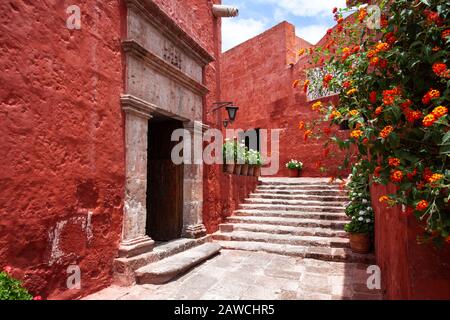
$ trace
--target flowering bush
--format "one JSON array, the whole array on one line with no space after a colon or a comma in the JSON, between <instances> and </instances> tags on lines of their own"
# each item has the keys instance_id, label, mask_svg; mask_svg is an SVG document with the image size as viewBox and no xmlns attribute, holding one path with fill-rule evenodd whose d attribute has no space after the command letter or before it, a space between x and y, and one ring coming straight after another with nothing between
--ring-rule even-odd
<instances>
[{"instance_id":1,"label":"flowering bush","mask_svg":"<svg viewBox=\"0 0 450 320\"><path fill-rule=\"evenodd\" d=\"M29 294L27 290L23 287L20 281L13 278L9 275L11 267L5 267L3 272L0 272L0 300L32 300L33 296Z\"/></svg>"},{"instance_id":2,"label":"flowering bush","mask_svg":"<svg viewBox=\"0 0 450 320\"><path fill-rule=\"evenodd\" d=\"M362 233L372 235L374 230L374 213L371 204L369 188L369 171L366 166L370 163L363 161L356 164L353 168L347 184L347 188L349 192L350 202L346 208L346 215L351 218L351 222L345 226L345 230L350 233Z\"/></svg>"},{"instance_id":3,"label":"flowering bush","mask_svg":"<svg viewBox=\"0 0 450 320\"><path fill-rule=\"evenodd\" d=\"M248 163L252 165L261 166L263 165L263 163L260 152L252 149L251 148L248 152Z\"/></svg>"},{"instance_id":4,"label":"flowering bush","mask_svg":"<svg viewBox=\"0 0 450 320\"><path fill-rule=\"evenodd\" d=\"M365 162L374 182L386 185L390 183L397 185L397 193L374 199L390 206L403 205L405 215L414 215L425 224L425 233L421 241L433 241L439 245L445 241L450 242L450 195L449 191L450 175L450 139L448 110L450 95L450 73L448 69L450 33L449 22L449 2L435 0L382 0L377 2L382 12L380 31L366 28L365 20L369 16L366 8L357 6L357 14L344 20L343 14L356 8L350 8L334 11L338 27L329 30L329 40L324 47L311 52L312 61L322 60L324 70L329 70L332 74L320 79L321 86L339 94L339 105L320 106L316 109L322 115L321 119L337 125L348 124L351 130L348 138L343 139L335 136L330 138L343 149L351 150L354 144L359 159ZM307 79L311 82L319 80Z\"/></svg>"},{"instance_id":5,"label":"flowering bush","mask_svg":"<svg viewBox=\"0 0 450 320\"><path fill-rule=\"evenodd\" d=\"M303 167L303 163L297 160L293 159L286 163L286 168L290 169L294 169L301 170Z\"/></svg>"}]
</instances>

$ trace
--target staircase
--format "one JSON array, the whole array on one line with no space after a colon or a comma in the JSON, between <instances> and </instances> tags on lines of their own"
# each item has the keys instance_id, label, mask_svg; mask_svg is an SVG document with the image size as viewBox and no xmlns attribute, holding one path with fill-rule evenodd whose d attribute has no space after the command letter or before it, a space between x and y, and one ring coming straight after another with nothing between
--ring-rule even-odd
<instances>
[{"instance_id":1,"label":"staircase","mask_svg":"<svg viewBox=\"0 0 450 320\"><path fill-rule=\"evenodd\" d=\"M338 183L329 183L329 178L260 178L260 184L257 188L232 216L227 219L226 223L220 225L220 230L212 236L225 249L256 251L263 251L271 253L330 261L347 262L374 263L374 255L364 255L353 253L350 249L348 237L343 228L348 221L345 211L345 205L348 200L345 191L341 190Z\"/></svg>"}]
</instances>

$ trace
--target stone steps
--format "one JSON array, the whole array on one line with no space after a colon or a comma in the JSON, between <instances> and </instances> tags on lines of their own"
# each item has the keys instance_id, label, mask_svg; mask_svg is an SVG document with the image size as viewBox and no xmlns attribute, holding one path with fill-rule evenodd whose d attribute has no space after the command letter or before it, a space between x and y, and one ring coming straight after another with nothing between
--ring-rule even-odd
<instances>
[{"instance_id":1,"label":"stone steps","mask_svg":"<svg viewBox=\"0 0 450 320\"><path fill-rule=\"evenodd\" d=\"M241 222L243 223L231 223L223 224L219 225L220 232L225 233L225 232L242 231L258 232L275 234L279 234L299 236L331 237L336 237L347 238L348 234L344 231L340 230L335 230L328 228L324 228L318 227L314 228L308 227L301 227L281 225L263 224L259 223L257 224L247 223Z\"/></svg>"},{"instance_id":2,"label":"stone steps","mask_svg":"<svg viewBox=\"0 0 450 320\"><path fill-rule=\"evenodd\" d=\"M277 234L261 232L241 231L235 231L231 232L218 232L212 235L214 240L229 241L239 241L260 242L276 244L284 244L296 246L315 247L349 248L349 239L345 238L335 237L300 236L289 234Z\"/></svg>"},{"instance_id":3,"label":"stone steps","mask_svg":"<svg viewBox=\"0 0 450 320\"><path fill-rule=\"evenodd\" d=\"M304 219L281 217L253 216L231 216L226 219L227 223L263 224L278 226L304 227L307 228L316 228L336 230L343 230L346 223L346 221L334 220Z\"/></svg>"},{"instance_id":4,"label":"stone steps","mask_svg":"<svg viewBox=\"0 0 450 320\"><path fill-rule=\"evenodd\" d=\"M259 181L261 185L295 185L306 186L310 185L331 186L340 186L340 181L335 181L330 183L330 178L301 178L303 177L295 178L268 178L260 177Z\"/></svg>"},{"instance_id":5,"label":"stone steps","mask_svg":"<svg viewBox=\"0 0 450 320\"><path fill-rule=\"evenodd\" d=\"M349 199L338 183L329 184L327 178L261 178L257 188L224 223L219 226L219 231L213 234L213 239L227 249L258 251L316 259L341 262L348 261L352 262L373 263L374 259L373 255L362 255L353 253L350 249L348 234L344 231L344 226L349 220L345 213L345 207Z\"/></svg>"},{"instance_id":6,"label":"stone steps","mask_svg":"<svg viewBox=\"0 0 450 320\"><path fill-rule=\"evenodd\" d=\"M280 188L263 189L257 188L254 193L258 194L261 193L266 193L286 195L304 195L327 196L343 196L347 195L343 191L330 189L331 190L325 189L312 189L308 190L296 189L278 189Z\"/></svg>"},{"instance_id":7,"label":"stone steps","mask_svg":"<svg viewBox=\"0 0 450 320\"><path fill-rule=\"evenodd\" d=\"M282 217L287 218L310 219L337 220L343 221L347 221L348 217L344 213L334 212L320 211L322 212L296 211L268 210L263 210L241 209L235 211L234 214L236 216L243 216L266 217Z\"/></svg>"},{"instance_id":8,"label":"stone steps","mask_svg":"<svg viewBox=\"0 0 450 320\"><path fill-rule=\"evenodd\" d=\"M280 205L284 205L288 206L292 205L307 206L320 206L324 204L322 200L312 199L283 199L277 198L271 199L267 199L256 197L246 198L245 201L246 204L254 204L261 205L259 204ZM346 202L344 201L337 201L329 201L325 204L328 206L343 207Z\"/></svg>"},{"instance_id":9,"label":"stone steps","mask_svg":"<svg viewBox=\"0 0 450 320\"><path fill-rule=\"evenodd\" d=\"M166 283L179 276L201 263L211 258L220 252L221 246L216 243L206 243L199 246L195 247L162 260L140 268L136 270L136 282L139 284L161 284Z\"/></svg>"},{"instance_id":10,"label":"stone steps","mask_svg":"<svg viewBox=\"0 0 450 320\"><path fill-rule=\"evenodd\" d=\"M347 196L338 196L340 195L332 196L321 195L289 194L282 194L266 193L260 192L262 193L255 193L257 192L249 194L251 199L267 199L300 200L307 200L327 202L340 201L344 202L348 202L349 200Z\"/></svg>"},{"instance_id":11,"label":"stone steps","mask_svg":"<svg viewBox=\"0 0 450 320\"><path fill-rule=\"evenodd\" d=\"M349 262L371 264L375 264L375 259L373 254L359 254L353 253L350 249L344 248L316 247L295 246L260 242L240 241L216 241L225 249L233 250L256 251L260 251L277 254L305 258L315 259L327 261L342 262Z\"/></svg>"},{"instance_id":12,"label":"stone steps","mask_svg":"<svg viewBox=\"0 0 450 320\"><path fill-rule=\"evenodd\" d=\"M156 243L152 251L135 256L126 258L116 258L113 263L114 273L114 282L118 285L133 285L136 281L135 271L138 269L153 263L155 263L185 251L207 243L211 243L212 239L211 235L210 235L196 239L191 239L183 238L167 242L160 243Z\"/></svg>"},{"instance_id":13,"label":"stone steps","mask_svg":"<svg viewBox=\"0 0 450 320\"><path fill-rule=\"evenodd\" d=\"M286 205L264 204L249 204L246 203L238 205L240 209L249 210L274 211L286 211L309 212L326 212L343 213L345 212L345 208L343 205L339 206L313 205L315 204L307 205Z\"/></svg>"}]
</instances>

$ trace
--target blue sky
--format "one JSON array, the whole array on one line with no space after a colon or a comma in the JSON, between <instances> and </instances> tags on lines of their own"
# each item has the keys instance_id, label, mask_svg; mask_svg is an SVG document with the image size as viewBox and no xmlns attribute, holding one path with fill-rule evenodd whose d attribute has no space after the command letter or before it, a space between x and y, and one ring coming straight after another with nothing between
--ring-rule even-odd
<instances>
[{"instance_id":1,"label":"blue sky","mask_svg":"<svg viewBox=\"0 0 450 320\"><path fill-rule=\"evenodd\" d=\"M223 0L222 4L235 6L239 8L239 17L235 18L223 18L223 52L261 33L275 25L283 21L288 21L296 26L296 34L300 37L314 44L318 42L325 34L328 28L336 24L333 20L332 11L334 7L345 7L345 0Z\"/></svg>"}]
</instances>

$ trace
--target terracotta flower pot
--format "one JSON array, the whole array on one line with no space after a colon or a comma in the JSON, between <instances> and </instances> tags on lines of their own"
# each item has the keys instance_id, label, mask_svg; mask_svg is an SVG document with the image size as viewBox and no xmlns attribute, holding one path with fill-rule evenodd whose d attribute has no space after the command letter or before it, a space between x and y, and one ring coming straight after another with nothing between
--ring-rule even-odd
<instances>
[{"instance_id":1,"label":"terracotta flower pot","mask_svg":"<svg viewBox=\"0 0 450 320\"><path fill-rule=\"evenodd\" d=\"M356 253L365 254L369 253L371 248L371 240L369 235L368 234L356 233L350 233L350 242L351 250Z\"/></svg>"},{"instance_id":2,"label":"terracotta flower pot","mask_svg":"<svg viewBox=\"0 0 450 320\"><path fill-rule=\"evenodd\" d=\"M259 166L255 166L254 169L253 174L256 178L257 177L261 176L261 167Z\"/></svg>"},{"instance_id":3,"label":"terracotta flower pot","mask_svg":"<svg viewBox=\"0 0 450 320\"><path fill-rule=\"evenodd\" d=\"M297 169L289 169L289 177L299 177L299 175L300 171Z\"/></svg>"},{"instance_id":4,"label":"terracotta flower pot","mask_svg":"<svg viewBox=\"0 0 450 320\"><path fill-rule=\"evenodd\" d=\"M251 165L250 165L248 170L248 174L246 175L251 176L255 175L254 174L254 170L255 166Z\"/></svg>"},{"instance_id":5,"label":"terracotta flower pot","mask_svg":"<svg viewBox=\"0 0 450 320\"><path fill-rule=\"evenodd\" d=\"M241 175L246 176L248 175L249 165L247 164L243 164L241 168Z\"/></svg>"},{"instance_id":6,"label":"terracotta flower pot","mask_svg":"<svg viewBox=\"0 0 450 320\"><path fill-rule=\"evenodd\" d=\"M234 162L233 164L224 164L224 170L226 173L233 174L234 172L235 166Z\"/></svg>"},{"instance_id":7,"label":"terracotta flower pot","mask_svg":"<svg viewBox=\"0 0 450 320\"><path fill-rule=\"evenodd\" d=\"M236 175L240 175L241 173L242 165L240 164L235 164L234 171L234 172Z\"/></svg>"}]
</instances>

